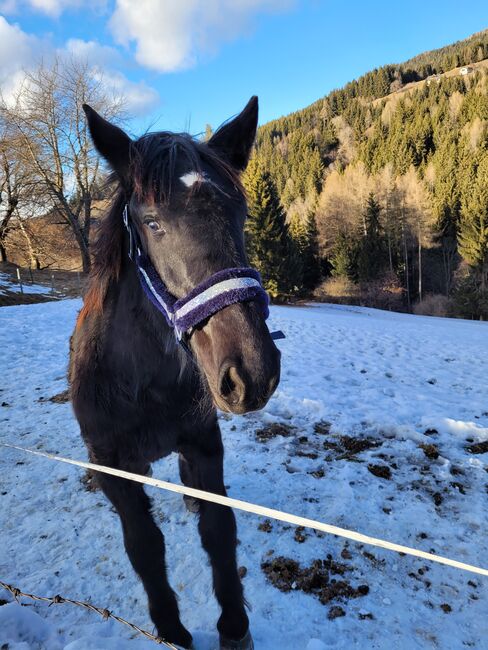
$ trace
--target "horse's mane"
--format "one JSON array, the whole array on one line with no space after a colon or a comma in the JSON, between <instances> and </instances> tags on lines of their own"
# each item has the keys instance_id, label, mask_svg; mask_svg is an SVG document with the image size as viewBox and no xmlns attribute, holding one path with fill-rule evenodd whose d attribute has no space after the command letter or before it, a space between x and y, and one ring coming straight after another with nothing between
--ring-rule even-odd
<instances>
[{"instance_id":1,"label":"horse's mane","mask_svg":"<svg viewBox=\"0 0 488 650\"><path fill-rule=\"evenodd\" d=\"M201 161L206 162L243 193L238 172L230 165L212 148L186 134L176 134L168 132L147 133L131 144L130 185L129 193L122 186L114 174L108 181L115 189L112 204L98 226L97 234L92 246L92 263L83 306L78 317L77 326L81 325L85 318L91 313L101 313L110 285L119 279L123 259L124 229L122 216L124 208L130 194L135 193L138 199L167 204L170 200L178 157L183 156L188 162L191 169L197 172L201 171ZM199 187L197 182L192 187L192 191Z\"/></svg>"}]
</instances>

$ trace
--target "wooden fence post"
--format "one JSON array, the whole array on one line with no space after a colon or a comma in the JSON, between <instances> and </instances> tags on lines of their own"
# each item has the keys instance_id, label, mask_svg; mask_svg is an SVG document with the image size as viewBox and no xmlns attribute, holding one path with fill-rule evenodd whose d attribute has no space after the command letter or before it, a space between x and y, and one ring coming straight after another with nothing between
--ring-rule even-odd
<instances>
[{"instance_id":1,"label":"wooden fence post","mask_svg":"<svg viewBox=\"0 0 488 650\"><path fill-rule=\"evenodd\" d=\"M21 294L23 294L24 293L23 288L20 271L19 267L17 267L16 272L18 281L20 288Z\"/></svg>"}]
</instances>

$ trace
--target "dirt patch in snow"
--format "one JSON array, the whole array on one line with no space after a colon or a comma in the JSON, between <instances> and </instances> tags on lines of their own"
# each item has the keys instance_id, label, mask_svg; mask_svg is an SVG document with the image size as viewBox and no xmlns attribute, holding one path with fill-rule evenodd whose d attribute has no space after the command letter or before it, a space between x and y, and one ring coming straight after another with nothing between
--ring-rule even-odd
<instances>
[{"instance_id":1,"label":"dirt patch in snow","mask_svg":"<svg viewBox=\"0 0 488 650\"><path fill-rule=\"evenodd\" d=\"M297 428L290 425L279 423L272 423L259 429L255 433L256 437L259 442L267 442L272 439L278 436L288 437L292 435Z\"/></svg>"},{"instance_id":2,"label":"dirt patch in snow","mask_svg":"<svg viewBox=\"0 0 488 650\"><path fill-rule=\"evenodd\" d=\"M467 447L467 451L472 454L481 454L488 453L488 440L482 442L473 444Z\"/></svg>"},{"instance_id":3,"label":"dirt patch in snow","mask_svg":"<svg viewBox=\"0 0 488 650\"><path fill-rule=\"evenodd\" d=\"M49 401L53 403L60 403L58 404L69 402L70 398L69 389L67 389L63 391L48 398L41 397L38 401L40 402L44 402Z\"/></svg>"},{"instance_id":4,"label":"dirt patch in snow","mask_svg":"<svg viewBox=\"0 0 488 650\"><path fill-rule=\"evenodd\" d=\"M439 453L437 446L433 444L427 444L423 443L419 445L421 446L420 447L423 451L426 457L432 460L434 460L438 459L440 454Z\"/></svg>"},{"instance_id":5,"label":"dirt patch in snow","mask_svg":"<svg viewBox=\"0 0 488 650\"><path fill-rule=\"evenodd\" d=\"M322 443L323 448L334 453L334 456L330 456L325 460L347 460L351 461L362 462L357 459L357 455L363 452L371 449L380 447L382 442L369 438L361 438L344 435L334 436L334 439L325 441Z\"/></svg>"},{"instance_id":6,"label":"dirt patch in snow","mask_svg":"<svg viewBox=\"0 0 488 650\"><path fill-rule=\"evenodd\" d=\"M346 564L337 562L330 557L324 560L319 559L315 560L307 567L301 567L298 562L290 558L280 556L271 560L262 562L261 567L267 578L275 587L284 592L299 590L315 596L324 606L335 600L342 601L367 595L369 591L369 586L363 583L354 588L344 574L351 569ZM339 575L340 579L333 578L332 575Z\"/></svg>"},{"instance_id":7,"label":"dirt patch in snow","mask_svg":"<svg viewBox=\"0 0 488 650\"><path fill-rule=\"evenodd\" d=\"M383 465L369 464L368 469L370 473L379 478L390 480L391 478L391 470L389 466Z\"/></svg>"}]
</instances>

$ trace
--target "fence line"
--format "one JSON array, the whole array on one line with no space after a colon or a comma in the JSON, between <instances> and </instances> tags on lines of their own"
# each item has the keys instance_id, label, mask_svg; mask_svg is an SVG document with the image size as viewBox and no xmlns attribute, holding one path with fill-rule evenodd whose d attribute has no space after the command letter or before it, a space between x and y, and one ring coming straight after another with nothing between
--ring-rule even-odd
<instances>
[{"instance_id":1,"label":"fence line","mask_svg":"<svg viewBox=\"0 0 488 650\"><path fill-rule=\"evenodd\" d=\"M187 496L226 506L295 525L313 529L361 543L409 555L481 575L488 576L488 569L479 567L438 555L366 535L325 523L240 500L188 487L114 468L82 461L75 460L52 454L5 443L0 443L1 446L18 450L27 453L91 470L130 480Z\"/></svg>"},{"instance_id":2,"label":"fence line","mask_svg":"<svg viewBox=\"0 0 488 650\"><path fill-rule=\"evenodd\" d=\"M133 630L151 640L172 650L179 650L176 646L128 621L114 614L107 609L98 607L88 602L75 600L58 595L50 597L40 596L23 592L19 589L7 583L0 581L0 586L12 594L16 601L21 597L27 598L37 601L48 602L50 606L54 604L62 604L67 603L81 607L99 614L105 620L112 619L127 626Z\"/></svg>"}]
</instances>

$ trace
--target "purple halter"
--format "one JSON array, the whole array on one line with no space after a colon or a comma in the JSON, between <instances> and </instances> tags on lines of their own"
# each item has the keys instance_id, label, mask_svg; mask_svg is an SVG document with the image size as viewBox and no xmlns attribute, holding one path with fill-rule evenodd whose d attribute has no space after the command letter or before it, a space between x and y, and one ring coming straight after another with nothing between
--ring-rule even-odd
<instances>
[{"instance_id":1,"label":"purple halter","mask_svg":"<svg viewBox=\"0 0 488 650\"><path fill-rule=\"evenodd\" d=\"M140 282L145 294L156 308L163 314L168 325L175 330L176 339L186 348L184 337L191 335L193 328L228 305L251 300L257 302L265 320L269 315L269 298L261 283L261 278L257 271L249 267L237 268L228 268L217 272L191 290L185 297L178 299L170 293L148 257L140 248L138 234L129 218L128 209L126 204L123 215L124 223L129 233L129 257L135 261ZM280 331L271 333L273 339L284 338L284 334Z\"/></svg>"}]
</instances>

